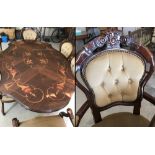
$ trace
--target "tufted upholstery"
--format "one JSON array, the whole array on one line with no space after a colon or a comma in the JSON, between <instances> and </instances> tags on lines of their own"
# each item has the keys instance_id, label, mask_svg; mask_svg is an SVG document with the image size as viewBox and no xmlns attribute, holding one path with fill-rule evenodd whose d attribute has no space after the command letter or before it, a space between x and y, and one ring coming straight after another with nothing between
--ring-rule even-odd
<instances>
[{"instance_id":1,"label":"tufted upholstery","mask_svg":"<svg viewBox=\"0 0 155 155\"><path fill-rule=\"evenodd\" d=\"M23 35L24 40L36 40L37 36L36 32L30 29L26 30L24 30Z\"/></svg>"},{"instance_id":2,"label":"tufted upholstery","mask_svg":"<svg viewBox=\"0 0 155 155\"><path fill-rule=\"evenodd\" d=\"M71 61L71 69L73 74L75 75L75 56Z\"/></svg>"},{"instance_id":3,"label":"tufted upholstery","mask_svg":"<svg viewBox=\"0 0 155 155\"><path fill-rule=\"evenodd\" d=\"M117 49L113 50L108 50L100 53L94 57L86 63L84 70L85 77L90 87L93 90L95 97L96 104L100 107L107 105L113 102L122 101L134 101L137 97L138 90L140 79L141 79L143 75L145 70L145 66L142 59L131 52L127 52L127 50L122 50Z\"/></svg>"},{"instance_id":4,"label":"tufted upholstery","mask_svg":"<svg viewBox=\"0 0 155 155\"><path fill-rule=\"evenodd\" d=\"M68 42L64 42L61 46L61 53L67 58L71 55L73 48L73 47L72 43Z\"/></svg>"}]
</instances>

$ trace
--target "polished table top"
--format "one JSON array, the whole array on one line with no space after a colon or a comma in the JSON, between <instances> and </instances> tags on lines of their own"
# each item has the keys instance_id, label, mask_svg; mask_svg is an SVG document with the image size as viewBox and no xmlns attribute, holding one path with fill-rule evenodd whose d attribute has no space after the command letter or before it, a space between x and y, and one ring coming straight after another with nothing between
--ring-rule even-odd
<instances>
[{"instance_id":1,"label":"polished table top","mask_svg":"<svg viewBox=\"0 0 155 155\"><path fill-rule=\"evenodd\" d=\"M74 77L71 71L70 62L59 52L52 48L50 44L34 41L18 41L12 43L9 47L0 57L0 70L2 75L2 79L0 83L0 91L13 97L27 109L37 112L42 112L46 113L55 111L60 109L64 107L69 103L71 96L75 89Z\"/></svg>"}]
</instances>

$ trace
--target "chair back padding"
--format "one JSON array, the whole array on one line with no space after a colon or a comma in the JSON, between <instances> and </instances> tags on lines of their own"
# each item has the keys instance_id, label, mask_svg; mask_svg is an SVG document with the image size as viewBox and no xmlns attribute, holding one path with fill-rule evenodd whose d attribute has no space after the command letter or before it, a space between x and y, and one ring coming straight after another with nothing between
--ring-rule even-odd
<instances>
[{"instance_id":1,"label":"chair back padding","mask_svg":"<svg viewBox=\"0 0 155 155\"><path fill-rule=\"evenodd\" d=\"M26 30L24 30L23 33L23 39L26 40L36 40L37 36L37 34L34 30L28 29Z\"/></svg>"},{"instance_id":2,"label":"chair back padding","mask_svg":"<svg viewBox=\"0 0 155 155\"><path fill-rule=\"evenodd\" d=\"M68 42L64 42L61 46L61 53L67 58L70 56L73 50L73 46L72 43Z\"/></svg>"},{"instance_id":3,"label":"chair back padding","mask_svg":"<svg viewBox=\"0 0 155 155\"><path fill-rule=\"evenodd\" d=\"M116 102L123 102L121 101L127 102L134 101L137 99L140 82L144 74L145 70L145 64L142 58L137 55L134 52L126 50L116 49L114 50L109 50L103 51L95 55L88 60L85 65L83 69L84 79L85 77L86 82L90 88L93 92L95 97L95 101L97 106L102 107L111 103Z\"/></svg>"}]
</instances>

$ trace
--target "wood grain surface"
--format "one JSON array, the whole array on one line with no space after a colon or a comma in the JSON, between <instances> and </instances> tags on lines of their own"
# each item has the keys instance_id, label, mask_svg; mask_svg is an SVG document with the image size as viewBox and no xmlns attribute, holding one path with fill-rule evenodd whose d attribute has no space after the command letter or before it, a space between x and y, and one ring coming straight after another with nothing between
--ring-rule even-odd
<instances>
[{"instance_id":1,"label":"wood grain surface","mask_svg":"<svg viewBox=\"0 0 155 155\"><path fill-rule=\"evenodd\" d=\"M18 41L12 43L7 50L3 52L3 53L0 57L0 70L2 75L2 79L0 83L0 89L4 94L8 94L12 96L27 109L37 112L48 113L56 111L64 107L69 103L71 96L75 89L75 84L74 77L72 74L70 67L70 63L60 52L55 50L49 44L35 41Z\"/></svg>"}]
</instances>

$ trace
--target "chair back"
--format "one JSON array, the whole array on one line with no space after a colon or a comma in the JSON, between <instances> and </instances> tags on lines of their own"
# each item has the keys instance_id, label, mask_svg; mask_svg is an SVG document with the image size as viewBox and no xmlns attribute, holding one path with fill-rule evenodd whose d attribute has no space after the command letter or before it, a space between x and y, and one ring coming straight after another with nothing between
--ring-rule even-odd
<instances>
[{"instance_id":1,"label":"chair back","mask_svg":"<svg viewBox=\"0 0 155 155\"><path fill-rule=\"evenodd\" d=\"M36 40L37 38L37 34L34 30L30 29L25 29L23 32L23 39L26 40Z\"/></svg>"},{"instance_id":2,"label":"chair back","mask_svg":"<svg viewBox=\"0 0 155 155\"><path fill-rule=\"evenodd\" d=\"M76 62L76 72L80 71L83 80L88 90L87 94L88 100L91 100L90 105L92 109L96 122L101 120L100 112L109 108L113 106L120 105L125 105L134 106L134 113L140 113L140 106L143 95L144 86L152 74L154 70L154 65L153 56L151 52L146 48L142 46L137 45L128 41L125 37L121 37L119 32L108 32L104 37L102 36L97 37L88 43L80 53L77 57ZM121 45L129 45L122 48ZM77 78L77 86L80 83Z\"/></svg>"},{"instance_id":3,"label":"chair back","mask_svg":"<svg viewBox=\"0 0 155 155\"><path fill-rule=\"evenodd\" d=\"M74 48L72 43L68 41L63 42L60 46L60 51L66 58L70 58L69 57L72 53Z\"/></svg>"}]
</instances>

